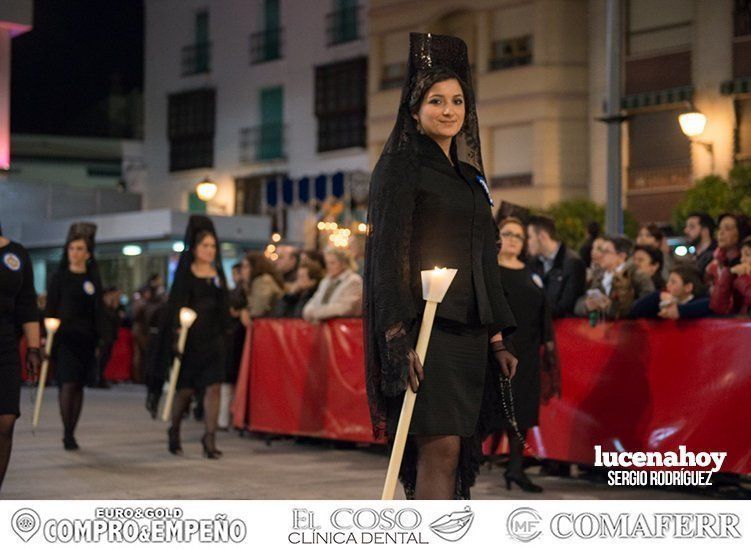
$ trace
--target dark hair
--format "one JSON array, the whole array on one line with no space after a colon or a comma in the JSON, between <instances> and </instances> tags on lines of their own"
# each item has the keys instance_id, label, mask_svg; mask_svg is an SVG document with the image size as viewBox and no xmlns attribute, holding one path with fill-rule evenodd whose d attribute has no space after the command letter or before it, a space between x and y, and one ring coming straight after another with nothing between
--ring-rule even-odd
<instances>
[{"instance_id":1,"label":"dark hair","mask_svg":"<svg viewBox=\"0 0 751 549\"><path fill-rule=\"evenodd\" d=\"M599 222L595 221L590 221L587 226L587 233L593 240L598 237L601 231L601 226Z\"/></svg>"},{"instance_id":2,"label":"dark hair","mask_svg":"<svg viewBox=\"0 0 751 549\"><path fill-rule=\"evenodd\" d=\"M662 251L652 246L646 245L635 245L632 254L634 254L638 251L642 251L646 253L650 258L652 264L658 264L659 266L658 273L660 269L661 270L664 264L664 256Z\"/></svg>"},{"instance_id":3,"label":"dark hair","mask_svg":"<svg viewBox=\"0 0 751 549\"><path fill-rule=\"evenodd\" d=\"M469 86L453 71L448 68L441 66L436 66L429 70L419 71L413 78L408 106L410 114L414 115L418 113L425 95L434 84L452 79L456 79L461 87L465 101L465 105L469 101L473 101L473 97Z\"/></svg>"},{"instance_id":4,"label":"dark hair","mask_svg":"<svg viewBox=\"0 0 751 549\"><path fill-rule=\"evenodd\" d=\"M670 269L670 274L675 273L681 278L684 284L689 284L690 282L693 286L693 293L696 297L704 294L705 290L701 274L695 266L687 263L682 263L676 265Z\"/></svg>"},{"instance_id":5,"label":"dark hair","mask_svg":"<svg viewBox=\"0 0 751 549\"><path fill-rule=\"evenodd\" d=\"M231 270L233 271L240 270L242 267L242 263L240 262L236 262L231 266Z\"/></svg>"},{"instance_id":6,"label":"dark hair","mask_svg":"<svg viewBox=\"0 0 751 549\"><path fill-rule=\"evenodd\" d=\"M691 212L686 219L693 217L699 218L699 222L702 228L707 228L710 232L710 236L714 232L715 228L715 223L713 219L709 214L702 212Z\"/></svg>"},{"instance_id":7,"label":"dark hair","mask_svg":"<svg viewBox=\"0 0 751 549\"><path fill-rule=\"evenodd\" d=\"M639 229L646 229L653 238L659 242L661 242L664 238L664 234L662 230L654 223L650 223L646 225L644 225Z\"/></svg>"},{"instance_id":8,"label":"dark hair","mask_svg":"<svg viewBox=\"0 0 751 549\"><path fill-rule=\"evenodd\" d=\"M545 216L532 216L528 223L529 226L534 227L536 232L544 231L548 234L551 239L556 240L557 236L555 222L552 218Z\"/></svg>"},{"instance_id":9,"label":"dark hair","mask_svg":"<svg viewBox=\"0 0 751 549\"><path fill-rule=\"evenodd\" d=\"M605 241L611 242L613 245L617 254L622 253L626 254L627 256L630 255L633 245L632 241L628 238L624 236L616 235L604 235L600 237Z\"/></svg>"},{"instance_id":10,"label":"dark hair","mask_svg":"<svg viewBox=\"0 0 751 549\"><path fill-rule=\"evenodd\" d=\"M314 262L302 262L298 268L301 269L306 269L310 278L314 280L318 283L323 279L324 275L324 270L321 266Z\"/></svg>"},{"instance_id":11,"label":"dark hair","mask_svg":"<svg viewBox=\"0 0 751 549\"><path fill-rule=\"evenodd\" d=\"M211 236L214 240L216 245L218 244L217 239L215 235L212 231L206 230L201 230L196 233L195 238L195 245L198 246L207 236Z\"/></svg>"},{"instance_id":12,"label":"dark hair","mask_svg":"<svg viewBox=\"0 0 751 549\"><path fill-rule=\"evenodd\" d=\"M256 251L248 251L244 259L249 263L251 270L251 278L249 283L259 276L266 274L271 275L280 287L283 287L283 281L274 265L262 252Z\"/></svg>"},{"instance_id":13,"label":"dark hair","mask_svg":"<svg viewBox=\"0 0 751 549\"><path fill-rule=\"evenodd\" d=\"M319 250L313 249L307 249L302 252L301 256L304 253L308 258L308 260L302 263L314 263L318 265L322 270L325 266L325 260L323 254Z\"/></svg>"},{"instance_id":14,"label":"dark hair","mask_svg":"<svg viewBox=\"0 0 751 549\"><path fill-rule=\"evenodd\" d=\"M748 247L746 248L751 248L751 236L748 236L741 242L740 247L741 248Z\"/></svg>"}]
</instances>

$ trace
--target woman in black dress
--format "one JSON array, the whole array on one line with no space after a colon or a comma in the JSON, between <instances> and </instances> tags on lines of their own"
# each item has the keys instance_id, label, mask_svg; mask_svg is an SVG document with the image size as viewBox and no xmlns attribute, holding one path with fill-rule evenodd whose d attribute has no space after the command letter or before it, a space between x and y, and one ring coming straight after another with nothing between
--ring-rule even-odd
<instances>
[{"instance_id":1,"label":"woman in black dress","mask_svg":"<svg viewBox=\"0 0 751 549\"><path fill-rule=\"evenodd\" d=\"M59 267L48 284L46 316L60 319L61 324L54 338L51 358L54 374L59 390L59 404L64 430L63 446L67 450L78 450L78 445L74 435L82 409L84 385L94 383L97 371L96 353L103 334L103 309L102 286L94 254L96 225L88 223L75 223L70 228Z\"/></svg>"},{"instance_id":2,"label":"woman in black dress","mask_svg":"<svg viewBox=\"0 0 751 549\"><path fill-rule=\"evenodd\" d=\"M372 175L368 218L369 230L366 246L364 299L367 388L375 437L395 433L405 389L418 391L400 476L408 498L433 499L468 498L478 468L479 444L484 433L485 404L497 404L500 399L499 374L513 375L517 360L504 348L502 337L513 329L514 321L504 297L497 260L497 229L491 214L492 202L483 176L477 120L465 43L456 37L410 34L410 59L396 124ZM420 272L436 266L459 269L456 276L437 312L423 371L414 349L423 309Z\"/></svg>"},{"instance_id":3,"label":"woman in black dress","mask_svg":"<svg viewBox=\"0 0 751 549\"><path fill-rule=\"evenodd\" d=\"M517 323L516 331L508 338L519 360L518 373L510 382L511 398L506 385L503 397L507 403L505 408L510 414L513 408L514 418L506 418L503 427L509 439L509 462L505 477L507 488L511 489L511 482L516 483L522 490L530 492L541 492L542 488L531 481L523 471L523 454L527 430L538 424L539 409L541 394L541 374L540 353L541 345L545 345L546 356L554 351L554 341L552 333L552 315L545 296L542 279L522 261L525 238L525 227L518 218L508 217L500 223L501 248L499 259L501 277L508 301Z\"/></svg>"},{"instance_id":4,"label":"woman in black dress","mask_svg":"<svg viewBox=\"0 0 751 549\"><path fill-rule=\"evenodd\" d=\"M191 216L185 239L185 249L182 253L175 274L165 318L166 325L162 334L166 348L163 354L170 365L179 322L179 312L182 307L193 309L198 316L188 332L172 412L172 424L168 431L168 449L172 454L182 455L180 439L181 421L189 406L191 398L196 391L203 390L205 433L201 439L205 458L218 459L223 453L216 448L215 437L218 420L220 392L220 385L226 377L226 358L229 321L229 299L226 279L222 266L218 240L212 221L204 216Z\"/></svg>"},{"instance_id":5,"label":"woman in black dress","mask_svg":"<svg viewBox=\"0 0 751 549\"><path fill-rule=\"evenodd\" d=\"M19 354L19 328L22 329L27 341L26 364L27 374L31 380L36 376L41 363L39 317L34 286L32 265L27 252L23 246L4 237L0 228L0 488L1 488L10 458L15 421L20 415L21 358Z\"/></svg>"}]
</instances>

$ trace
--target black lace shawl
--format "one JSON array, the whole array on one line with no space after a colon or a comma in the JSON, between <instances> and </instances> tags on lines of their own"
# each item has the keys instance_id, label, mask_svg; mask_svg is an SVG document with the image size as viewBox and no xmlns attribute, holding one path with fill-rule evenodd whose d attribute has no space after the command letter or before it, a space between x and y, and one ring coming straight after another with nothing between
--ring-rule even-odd
<instances>
[{"instance_id":1,"label":"black lace shawl","mask_svg":"<svg viewBox=\"0 0 751 549\"><path fill-rule=\"evenodd\" d=\"M407 364L399 371L394 371L385 359L385 331L401 321L414 344L416 340L418 313L415 309L414 295L421 295L421 289L410 287L410 247L420 244L412 242L411 220L415 202L415 187L419 172L417 128L411 110L434 83L446 79L447 71L459 79L465 93L465 121L461 131L452 139L451 154L454 159L469 164L483 174L477 117L466 46L460 38L412 33L410 37L410 55L407 74L395 125L371 176L364 272L364 328L366 371L366 384L374 436L379 439L385 435L387 399L400 396L407 387ZM467 498L477 472L481 455L480 443L487 431L483 425L489 409L500 407L500 387L496 361L489 360L486 388L478 431L472 440L463 439L456 493L457 497ZM408 496L413 492L416 478L416 450L409 439L400 475Z\"/></svg>"}]
</instances>

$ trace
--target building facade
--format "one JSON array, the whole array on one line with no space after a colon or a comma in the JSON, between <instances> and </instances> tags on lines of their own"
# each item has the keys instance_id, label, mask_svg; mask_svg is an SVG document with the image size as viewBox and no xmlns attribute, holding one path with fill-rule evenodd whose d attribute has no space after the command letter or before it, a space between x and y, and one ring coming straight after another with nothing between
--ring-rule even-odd
<instances>
[{"instance_id":1,"label":"building facade","mask_svg":"<svg viewBox=\"0 0 751 549\"><path fill-rule=\"evenodd\" d=\"M370 160L374 163L392 126L402 84L410 31L457 35L467 42L472 61L486 170L497 205L503 200L538 208L569 197L589 197L603 205L606 197L606 126L601 121L606 90L606 1L600 0L371 0L368 120ZM624 205L642 221L669 221L671 211L695 179L712 173L724 176L734 164L747 161L751 152L751 85L751 3L747 0L621 0L623 68L622 178ZM697 109L708 117L704 133L692 141L681 132L677 115Z\"/></svg>"},{"instance_id":2,"label":"building facade","mask_svg":"<svg viewBox=\"0 0 751 549\"><path fill-rule=\"evenodd\" d=\"M367 178L368 160L366 149L367 5L365 1L338 0L310 2L301 0L226 0L220 3L203 0L146 0L145 123L144 127L147 182L144 192L145 208L169 208L225 214L272 214L273 227L288 240L302 242L328 199L344 199ZM218 185L216 196L204 204L195 195L196 184L207 177Z\"/></svg>"}]
</instances>

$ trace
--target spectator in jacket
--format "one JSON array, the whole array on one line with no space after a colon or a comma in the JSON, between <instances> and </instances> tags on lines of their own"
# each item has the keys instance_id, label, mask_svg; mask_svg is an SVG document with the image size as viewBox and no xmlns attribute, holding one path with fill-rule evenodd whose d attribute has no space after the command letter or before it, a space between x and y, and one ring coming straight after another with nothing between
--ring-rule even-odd
<instances>
[{"instance_id":1,"label":"spectator in jacket","mask_svg":"<svg viewBox=\"0 0 751 549\"><path fill-rule=\"evenodd\" d=\"M247 307L240 317L244 325L249 325L251 319L269 315L274 308L278 299L283 295L283 283L273 264L260 252L252 251L247 253L242 262L242 274L245 287L245 296L247 300Z\"/></svg>"},{"instance_id":2,"label":"spectator in jacket","mask_svg":"<svg viewBox=\"0 0 751 549\"><path fill-rule=\"evenodd\" d=\"M362 301L363 281L361 276L356 273L352 259L346 250L341 248L329 248L324 255L327 273L321 282L316 292L303 309L303 318L308 321L317 321L340 317L353 317L362 315Z\"/></svg>"},{"instance_id":3,"label":"spectator in jacket","mask_svg":"<svg viewBox=\"0 0 751 549\"><path fill-rule=\"evenodd\" d=\"M718 246L714 253L713 259L707 268L706 275L706 282L710 289L710 307L714 314L721 315L728 315L737 314L741 308L741 297L735 293L733 288L736 276L731 269L740 263L740 243L748 233L748 221L745 216L727 213L720 216L718 225L717 236Z\"/></svg>"},{"instance_id":4,"label":"spectator in jacket","mask_svg":"<svg viewBox=\"0 0 751 549\"><path fill-rule=\"evenodd\" d=\"M323 269L316 263L303 261L298 269L296 280L277 303L273 316L287 318L302 318L303 308L315 293L324 275Z\"/></svg>"},{"instance_id":5,"label":"spectator in jacket","mask_svg":"<svg viewBox=\"0 0 751 549\"><path fill-rule=\"evenodd\" d=\"M632 260L638 271L648 276L652 281L656 290L662 291L665 287L665 281L662 276L663 264L663 254L660 250L649 245L636 245L632 255Z\"/></svg>"},{"instance_id":6,"label":"spectator in jacket","mask_svg":"<svg viewBox=\"0 0 751 549\"><path fill-rule=\"evenodd\" d=\"M709 298L704 295L704 288L699 271L692 264L678 264L671 269L665 291L656 291L640 299L634 303L629 316L635 318L688 319L705 317L711 314L709 307Z\"/></svg>"},{"instance_id":7,"label":"spectator in jacket","mask_svg":"<svg viewBox=\"0 0 751 549\"><path fill-rule=\"evenodd\" d=\"M572 315L576 301L584 292L586 280L586 266L575 252L567 248L565 244L558 240L554 221L548 217L534 216L529 220L527 228L527 243L531 269L543 278L545 292L554 318Z\"/></svg>"},{"instance_id":8,"label":"spectator in jacket","mask_svg":"<svg viewBox=\"0 0 751 549\"><path fill-rule=\"evenodd\" d=\"M696 265L703 277L707 267L713 259L713 253L717 246L717 243L712 236L715 230L715 223L711 216L706 213L694 212L687 217L684 229L684 233L688 240L688 244L695 249L693 257Z\"/></svg>"},{"instance_id":9,"label":"spectator in jacket","mask_svg":"<svg viewBox=\"0 0 751 549\"><path fill-rule=\"evenodd\" d=\"M616 319L625 317L629 313L634 301L654 291L654 286L650 278L637 270L633 263L628 261L629 253L631 249L631 241L624 237L604 236L599 249L599 264L601 270L590 283L586 294L580 297L575 307L575 315L585 317L594 312L607 319Z\"/></svg>"},{"instance_id":10,"label":"spectator in jacket","mask_svg":"<svg viewBox=\"0 0 751 549\"><path fill-rule=\"evenodd\" d=\"M747 237L741 244L741 258L739 264L731 268L731 272L737 276L734 282L734 290L739 297L741 304L740 313L746 315L751 314L751 237Z\"/></svg>"}]
</instances>

